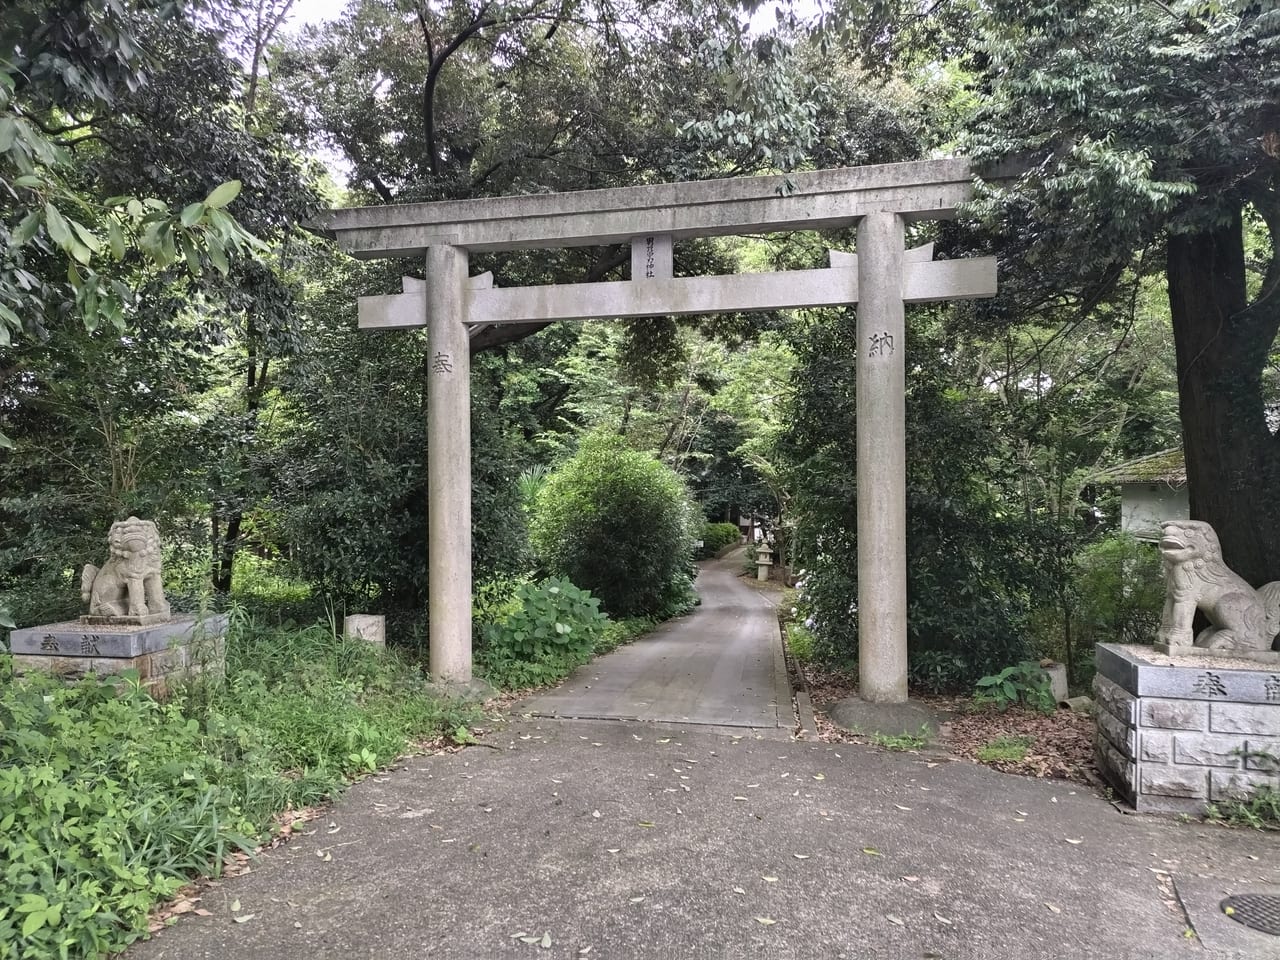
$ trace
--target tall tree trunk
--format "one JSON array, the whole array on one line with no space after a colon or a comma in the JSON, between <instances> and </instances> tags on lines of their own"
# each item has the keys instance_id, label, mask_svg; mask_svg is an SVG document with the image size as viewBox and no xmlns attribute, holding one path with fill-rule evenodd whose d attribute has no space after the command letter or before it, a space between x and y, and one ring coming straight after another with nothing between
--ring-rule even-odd
<instances>
[{"instance_id":1,"label":"tall tree trunk","mask_svg":"<svg viewBox=\"0 0 1280 960\"><path fill-rule=\"evenodd\" d=\"M227 521L224 538L217 550L214 577L214 590L221 595L229 595L231 590L235 557L238 549L243 515L242 511L235 511Z\"/></svg>"},{"instance_id":2,"label":"tall tree trunk","mask_svg":"<svg viewBox=\"0 0 1280 960\"><path fill-rule=\"evenodd\" d=\"M248 496L247 482L242 479L234 494L235 507L229 510L226 520L225 532L220 544L217 540L215 527L213 585L215 592L222 595L229 595L232 587L235 556L240 546L245 506ZM260 408L269 370L270 358L263 360L259 368L256 342L251 332L247 350L246 379L246 435L256 437ZM249 454L243 441L240 445L241 467Z\"/></svg>"},{"instance_id":3,"label":"tall tree trunk","mask_svg":"<svg viewBox=\"0 0 1280 960\"><path fill-rule=\"evenodd\" d=\"M1166 270L1176 351L1180 409L1192 518L1209 522L1218 533L1227 564L1255 586L1280 578L1280 452L1266 420L1261 377L1277 330L1278 310L1248 308L1241 214L1238 208L1228 223L1198 233L1170 236Z\"/></svg>"}]
</instances>

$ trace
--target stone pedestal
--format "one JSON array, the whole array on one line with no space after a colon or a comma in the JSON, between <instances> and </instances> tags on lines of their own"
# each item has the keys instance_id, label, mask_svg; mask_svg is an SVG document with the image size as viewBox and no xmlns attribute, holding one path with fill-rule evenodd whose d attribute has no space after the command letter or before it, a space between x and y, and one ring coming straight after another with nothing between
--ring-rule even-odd
<instances>
[{"instance_id":1,"label":"stone pedestal","mask_svg":"<svg viewBox=\"0 0 1280 960\"><path fill-rule=\"evenodd\" d=\"M344 620L344 636L363 640L380 650L385 650L386 642L385 615L347 615Z\"/></svg>"},{"instance_id":2,"label":"stone pedestal","mask_svg":"<svg viewBox=\"0 0 1280 960\"><path fill-rule=\"evenodd\" d=\"M207 672L222 673L225 665L226 614L211 616L199 621L192 617L176 618L157 624L127 625L74 621L13 630L9 642L16 674L42 670L67 679L77 679L91 673L102 677L136 670L144 687L156 697L165 697L175 683Z\"/></svg>"},{"instance_id":3,"label":"stone pedestal","mask_svg":"<svg viewBox=\"0 0 1280 960\"><path fill-rule=\"evenodd\" d=\"M859 735L870 737L922 736L931 741L936 737L939 723L936 713L930 708L916 701L894 702L870 702L855 696L843 699L830 708L828 714L832 722L840 728Z\"/></svg>"},{"instance_id":4,"label":"stone pedestal","mask_svg":"<svg viewBox=\"0 0 1280 960\"><path fill-rule=\"evenodd\" d=\"M1059 705L1067 701L1069 694L1067 673L1065 664L1053 663L1042 667L1049 681L1051 694L1055 704Z\"/></svg>"},{"instance_id":5,"label":"stone pedestal","mask_svg":"<svg viewBox=\"0 0 1280 960\"><path fill-rule=\"evenodd\" d=\"M1139 812L1203 813L1208 805L1248 797L1260 787L1280 788L1280 667L1263 665L1244 659L1169 656L1140 645L1098 644L1097 648L1095 761L1104 777Z\"/></svg>"}]
</instances>

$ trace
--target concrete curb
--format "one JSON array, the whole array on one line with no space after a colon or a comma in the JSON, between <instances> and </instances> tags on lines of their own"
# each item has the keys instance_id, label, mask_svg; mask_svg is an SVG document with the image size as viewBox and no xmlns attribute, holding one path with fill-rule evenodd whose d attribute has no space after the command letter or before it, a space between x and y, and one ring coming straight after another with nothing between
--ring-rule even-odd
<instances>
[{"instance_id":1,"label":"concrete curb","mask_svg":"<svg viewBox=\"0 0 1280 960\"><path fill-rule=\"evenodd\" d=\"M774 685L778 722L778 726L785 729L794 729L794 717L791 710L793 699L793 691L787 669L785 651L780 629L775 616L773 633Z\"/></svg>"}]
</instances>

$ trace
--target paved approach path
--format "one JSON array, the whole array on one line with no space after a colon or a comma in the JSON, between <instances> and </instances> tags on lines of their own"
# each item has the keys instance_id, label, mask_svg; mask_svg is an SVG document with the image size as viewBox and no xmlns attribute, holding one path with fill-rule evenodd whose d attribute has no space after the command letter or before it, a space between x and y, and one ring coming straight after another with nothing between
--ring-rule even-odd
<instances>
[{"instance_id":1,"label":"paved approach path","mask_svg":"<svg viewBox=\"0 0 1280 960\"><path fill-rule=\"evenodd\" d=\"M249 874L206 889L199 905L212 916L187 918L126 953L128 960L732 960L1219 960L1276 960L1280 939L1249 931L1215 911L1221 895L1280 881L1280 835L1123 815L1082 786L1011 777L976 765L853 745L735 737L711 727L596 721L541 720L515 723L458 753L419 757L357 785L302 836L264 855ZM1189 921L1175 895L1182 896L1204 943L1184 936ZM551 940L547 950L512 937L518 933Z\"/></svg>"},{"instance_id":2,"label":"paved approach path","mask_svg":"<svg viewBox=\"0 0 1280 960\"><path fill-rule=\"evenodd\" d=\"M563 688L514 709L654 720L648 723L538 718L497 725L479 745L449 754L419 757L359 784L302 835L263 856L250 874L206 888L199 905L211 916L191 916L126 952L127 960L659 960L1199 960L1280 958L1280 940L1242 928L1216 910L1226 893L1279 891L1280 836L1123 815L1083 786L1010 777L976 765L865 747L789 740L790 703L777 692L772 613L765 599L734 579L731 561L705 567L700 582L705 601L699 612L586 668ZM671 712L690 719L680 723L657 722Z\"/></svg>"},{"instance_id":3,"label":"paved approach path","mask_svg":"<svg viewBox=\"0 0 1280 960\"><path fill-rule=\"evenodd\" d=\"M723 558L702 563L696 585L702 603L689 615L669 622L644 637L582 667L559 687L531 698L517 707L518 712L544 717L662 721L751 729L766 737L787 738L794 726L791 693L774 606L766 595L741 582L742 549Z\"/></svg>"}]
</instances>

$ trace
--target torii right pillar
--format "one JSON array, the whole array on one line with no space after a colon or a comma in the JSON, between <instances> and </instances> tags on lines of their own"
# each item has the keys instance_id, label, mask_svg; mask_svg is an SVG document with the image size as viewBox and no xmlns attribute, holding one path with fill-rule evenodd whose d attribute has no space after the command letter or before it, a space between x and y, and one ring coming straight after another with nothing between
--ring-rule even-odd
<instances>
[{"instance_id":1,"label":"torii right pillar","mask_svg":"<svg viewBox=\"0 0 1280 960\"><path fill-rule=\"evenodd\" d=\"M859 682L860 697L867 702L899 703L907 701L906 478L905 469L905 346L903 286L904 223L902 217L892 212L875 212L864 215L857 229L858 296L857 315L856 410Z\"/></svg>"}]
</instances>

